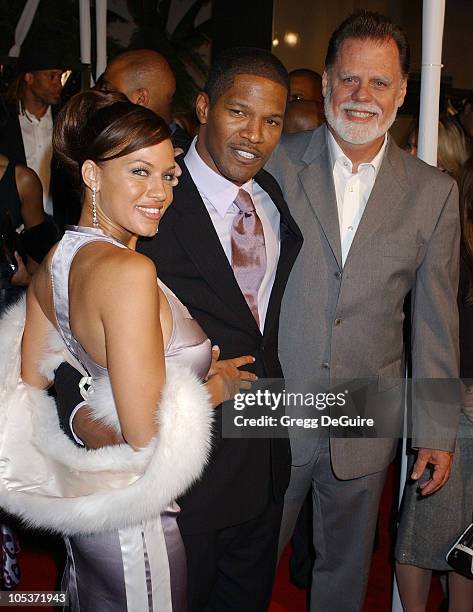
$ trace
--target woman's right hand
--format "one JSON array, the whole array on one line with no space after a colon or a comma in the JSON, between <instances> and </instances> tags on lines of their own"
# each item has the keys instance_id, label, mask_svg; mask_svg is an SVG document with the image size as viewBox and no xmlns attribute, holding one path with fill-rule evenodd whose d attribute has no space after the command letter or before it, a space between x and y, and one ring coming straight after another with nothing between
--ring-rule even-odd
<instances>
[{"instance_id":1,"label":"woman's right hand","mask_svg":"<svg viewBox=\"0 0 473 612\"><path fill-rule=\"evenodd\" d=\"M251 388L251 383L257 380L257 376L251 372L238 369L243 366L251 364L255 362L255 358L250 355L246 355L219 361L220 351L219 346L212 346L212 360L210 368L206 378L206 386L212 397L212 403L215 408L225 401L232 399L241 389L247 390Z\"/></svg>"}]
</instances>

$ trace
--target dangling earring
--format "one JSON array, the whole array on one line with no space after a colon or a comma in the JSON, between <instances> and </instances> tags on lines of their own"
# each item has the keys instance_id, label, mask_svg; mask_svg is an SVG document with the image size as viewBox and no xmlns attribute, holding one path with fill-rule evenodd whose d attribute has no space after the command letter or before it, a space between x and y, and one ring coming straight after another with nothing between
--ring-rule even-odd
<instances>
[{"instance_id":1,"label":"dangling earring","mask_svg":"<svg viewBox=\"0 0 473 612\"><path fill-rule=\"evenodd\" d=\"M92 221L95 228L99 225L98 221L96 203L96 187L94 186L92 190Z\"/></svg>"}]
</instances>

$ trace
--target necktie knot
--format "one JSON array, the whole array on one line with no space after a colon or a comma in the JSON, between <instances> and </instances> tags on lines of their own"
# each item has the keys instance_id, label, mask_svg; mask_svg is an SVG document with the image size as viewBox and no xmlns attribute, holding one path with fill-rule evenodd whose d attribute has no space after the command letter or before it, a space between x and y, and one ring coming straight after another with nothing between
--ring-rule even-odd
<instances>
[{"instance_id":1,"label":"necktie knot","mask_svg":"<svg viewBox=\"0 0 473 612\"><path fill-rule=\"evenodd\" d=\"M239 191L234 201L236 205L240 210L243 213L247 216L255 212L255 208L251 197L248 192L243 189L239 189Z\"/></svg>"}]
</instances>

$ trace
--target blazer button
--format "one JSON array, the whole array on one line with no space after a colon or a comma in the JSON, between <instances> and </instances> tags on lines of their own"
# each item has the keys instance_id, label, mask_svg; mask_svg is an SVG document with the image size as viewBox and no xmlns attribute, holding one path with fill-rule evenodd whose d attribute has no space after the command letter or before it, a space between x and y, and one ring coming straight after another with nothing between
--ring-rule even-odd
<instances>
[{"instance_id":1,"label":"blazer button","mask_svg":"<svg viewBox=\"0 0 473 612\"><path fill-rule=\"evenodd\" d=\"M339 271L336 271L334 274L334 275L337 279L341 279L342 275L343 274Z\"/></svg>"},{"instance_id":2,"label":"blazer button","mask_svg":"<svg viewBox=\"0 0 473 612\"><path fill-rule=\"evenodd\" d=\"M322 368L325 369L330 369L330 364L327 362L323 362L321 365Z\"/></svg>"},{"instance_id":3,"label":"blazer button","mask_svg":"<svg viewBox=\"0 0 473 612\"><path fill-rule=\"evenodd\" d=\"M334 320L334 324L335 326L339 326L342 322L342 319L340 318L338 318Z\"/></svg>"}]
</instances>

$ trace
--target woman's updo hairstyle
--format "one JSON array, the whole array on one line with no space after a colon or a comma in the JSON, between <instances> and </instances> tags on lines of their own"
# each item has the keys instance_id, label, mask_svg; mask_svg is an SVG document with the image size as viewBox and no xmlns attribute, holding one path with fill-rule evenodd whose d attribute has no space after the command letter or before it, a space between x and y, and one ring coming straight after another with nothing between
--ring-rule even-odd
<instances>
[{"instance_id":1,"label":"woman's updo hairstyle","mask_svg":"<svg viewBox=\"0 0 473 612\"><path fill-rule=\"evenodd\" d=\"M98 164L129 154L143 148L155 145L170 137L170 131L165 121L148 108L131 103L126 96L118 92L105 92L97 90L88 90L74 95L61 110L56 119L53 132L53 149L60 163L67 169L77 186L82 184L81 177L81 169L84 162L89 159Z\"/></svg>"}]
</instances>

